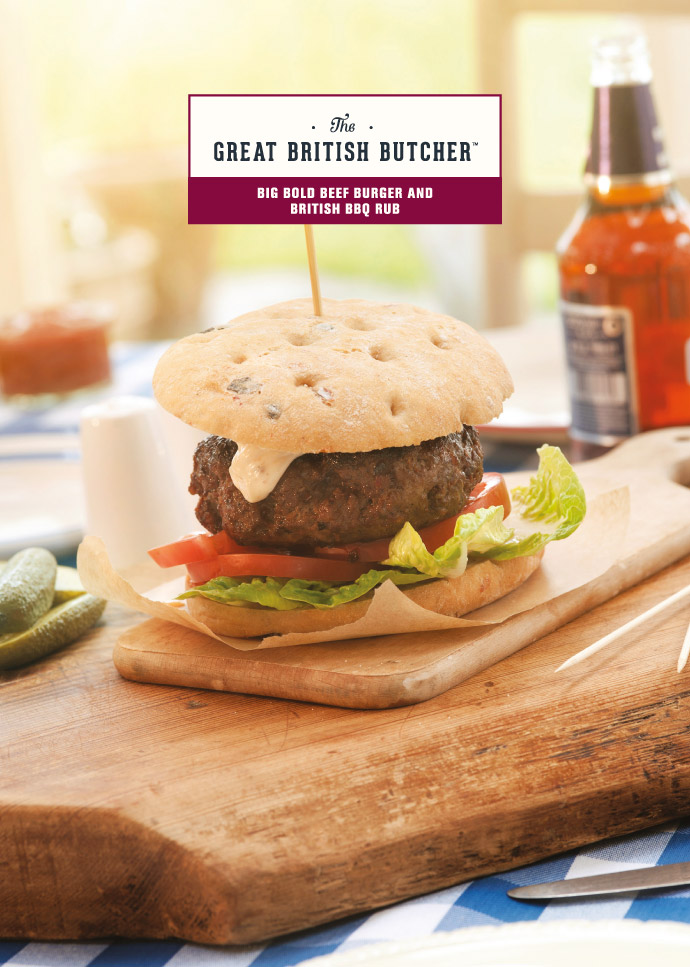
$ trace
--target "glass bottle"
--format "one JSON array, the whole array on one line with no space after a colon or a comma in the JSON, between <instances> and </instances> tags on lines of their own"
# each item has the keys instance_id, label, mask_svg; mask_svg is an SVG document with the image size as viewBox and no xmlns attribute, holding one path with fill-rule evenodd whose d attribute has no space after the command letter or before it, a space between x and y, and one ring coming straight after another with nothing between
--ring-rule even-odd
<instances>
[{"instance_id":1,"label":"glass bottle","mask_svg":"<svg viewBox=\"0 0 690 967\"><path fill-rule=\"evenodd\" d=\"M594 104L591 140L585 172L586 198L557 245L561 299L572 414L571 432L576 458L589 457L639 431L690 423L690 207L673 184L652 97L650 64L645 37L639 34L602 40L595 44L592 69Z\"/></svg>"}]
</instances>

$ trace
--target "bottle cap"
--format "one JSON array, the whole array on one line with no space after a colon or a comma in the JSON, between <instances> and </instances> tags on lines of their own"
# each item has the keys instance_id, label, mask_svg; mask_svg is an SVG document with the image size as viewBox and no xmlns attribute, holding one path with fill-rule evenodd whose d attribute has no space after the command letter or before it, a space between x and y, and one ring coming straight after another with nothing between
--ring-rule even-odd
<instances>
[{"instance_id":1,"label":"bottle cap","mask_svg":"<svg viewBox=\"0 0 690 967\"><path fill-rule=\"evenodd\" d=\"M594 87L635 84L646 84L651 81L652 75L647 40L644 34L638 31L628 31L617 34L596 37L592 42L592 65L591 82Z\"/></svg>"}]
</instances>

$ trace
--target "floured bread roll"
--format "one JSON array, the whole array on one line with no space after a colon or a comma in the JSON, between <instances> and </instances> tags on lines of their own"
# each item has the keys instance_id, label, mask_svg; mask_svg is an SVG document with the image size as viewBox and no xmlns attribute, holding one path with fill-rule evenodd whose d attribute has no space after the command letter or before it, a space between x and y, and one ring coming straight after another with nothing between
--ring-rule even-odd
<instances>
[{"instance_id":1,"label":"floured bread roll","mask_svg":"<svg viewBox=\"0 0 690 967\"><path fill-rule=\"evenodd\" d=\"M155 396L164 408L185 422L209 433L278 451L306 453L353 452L415 445L462 430L463 425L485 424L500 414L504 400L513 392L512 380L497 352L475 330L460 321L406 304L381 304L359 300L323 301L323 316L314 316L310 300L296 300L248 313L216 329L186 337L172 346L159 361L154 380Z\"/></svg>"}]
</instances>

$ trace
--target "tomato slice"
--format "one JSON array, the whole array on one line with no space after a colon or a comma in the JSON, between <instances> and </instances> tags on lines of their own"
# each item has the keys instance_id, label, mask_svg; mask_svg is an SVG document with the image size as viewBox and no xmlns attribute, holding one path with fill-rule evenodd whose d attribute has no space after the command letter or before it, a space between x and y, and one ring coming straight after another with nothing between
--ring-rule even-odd
<instances>
[{"instance_id":1,"label":"tomato slice","mask_svg":"<svg viewBox=\"0 0 690 967\"><path fill-rule=\"evenodd\" d=\"M484 474L482 480L471 493L465 506L460 514L472 513L481 508L502 505L504 509L504 520L508 517L511 511L511 505L510 496L505 479L502 474L494 472Z\"/></svg>"},{"instance_id":2,"label":"tomato slice","mask_svg":"<svg viewBox=\"0 0 690 967\"><path fill-rule=\"evenodd\" d=\"M281 578L297 578L338 582L351 582L370 569L370 565L340 561L321 560L313 557L303 557L286 554L258 553L223 554L207 560L188 563L187 570L192 583L198 585L220 576L267 576Z\"/></svg>"},{"instance_id":3,"label":"tomato slice","mask_svg":"<svg viewBox=\"0 0 690 967\"><path fill-rule=\"evenodd\" d=\"M212 535L207 532L200 532L188 535L174 542L151 549L147 552L158 565L165 568L213 558L220 554L235 553L240 553L244 551L252 551L261 552L262 548L246 547L238 544L222 530L219 534Z\"/></svg>"},{"instance_id":4,"label":"tomato slice","mask_svg":"<svg viewBox=\"0 0 690 967\"><path fill-rule=\"evenodd\" d=\"M511 508L510 497L504 477L499 473L486 473L480 483L474 488L460 514L440 521L418 531L428 551L432 553L452 536L458 516L474 512L482 508L501 505L504 507L504 519L509 515ZM324 548L316 548L313 553L317 556L337 560L378 562L387 559L390 537L367 542L357 543Z\"/></svg>"}]
</instances>

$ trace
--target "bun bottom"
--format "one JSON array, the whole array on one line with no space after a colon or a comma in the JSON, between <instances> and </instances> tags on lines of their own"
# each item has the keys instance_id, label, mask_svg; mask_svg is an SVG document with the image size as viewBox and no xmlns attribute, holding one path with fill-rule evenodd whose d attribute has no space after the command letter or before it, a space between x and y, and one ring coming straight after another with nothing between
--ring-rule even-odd
<instances>
[{"instance_id":1,"label":"bun bottom","mask_svg":"<svg viewBox=\"0 0 690 967\"><path fill-rule=\"evenodd\" d=\"M229 606L201 597L187 599L186 604L191 615L208 626L216 634L243 638L256 637L278 634L313 632L349 624L364 616L371 601L370 596L325 611L313 608L281 612L273 609ZM422 607L437 613L458 617L496 600L518 587L539 567L543 551L532 556L497 562L489 560L470 564L465 572L458 578L432 580L424 584L401 589L406 596Z\"/></svg>"}]
</instances>

